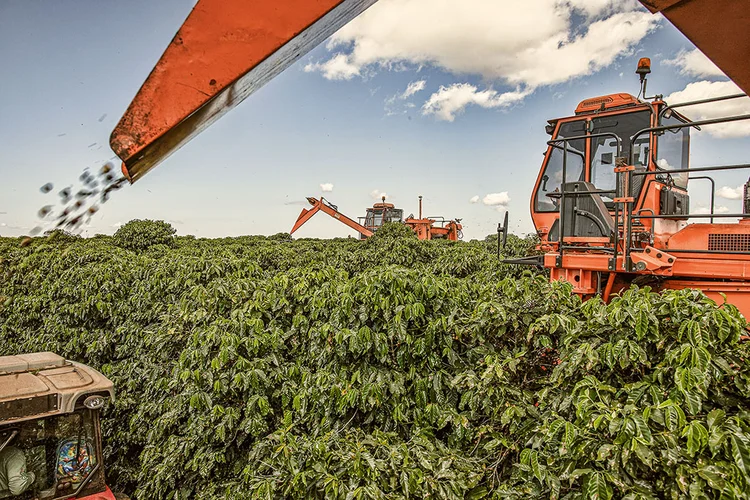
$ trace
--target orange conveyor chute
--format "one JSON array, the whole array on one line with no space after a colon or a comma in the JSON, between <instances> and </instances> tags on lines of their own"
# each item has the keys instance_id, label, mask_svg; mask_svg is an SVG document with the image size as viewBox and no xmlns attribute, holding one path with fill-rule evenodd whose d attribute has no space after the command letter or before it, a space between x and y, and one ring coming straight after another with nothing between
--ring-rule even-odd
<instances>
[{"instance_id":1,"label":"orange conveyor chute","mask_svg":"<svg viewBox=\"0 0 750 500\"><path fill-rule=\"evenodd\" d=\"M289 234L292 234L296 231L319 211L323 212L327 214L351 228L357 231L367 239L374 234L373 232L352 219L348 217L324 202L324 198L316 199L308 196L307 200L312 205L312 209L303 209Z\"/></svg>"},{"instance_id":2,"label":"orange conveyor chute","mask_svg":"<svg viewBox=\"0 0 750 500\"><path fill-rule=\"evenodd\" d=\"M142 86L110 136L110 146L123 162L123 173L133 183L207 127L375 2L377 0L198 0L191 12Z\"/></svg>"}]
</instances>

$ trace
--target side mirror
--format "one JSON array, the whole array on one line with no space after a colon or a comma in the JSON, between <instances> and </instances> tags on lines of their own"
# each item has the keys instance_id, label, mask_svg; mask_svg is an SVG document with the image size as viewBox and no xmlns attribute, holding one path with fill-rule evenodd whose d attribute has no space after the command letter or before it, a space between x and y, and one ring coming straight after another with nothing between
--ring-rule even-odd
<instances>
[{"instance_id":1,"label":"side mirror","mask_svg":"<svg viewBox=\"0 0 750 500\"><path fill-rule=\"evenodd\" d=\"M508 226L508 211L506 210L504 217L504 221L502 224L498 224L497 232L498 234L498 240L497 247L498 259L500 259L501 254L501 250L505 248L507 240Z\"/></svg>"},{"instance_id":2,"label":"side mirror","mask_svg":"<svg viewBox=\"0 0 750 500\"><path fill-rule=\"evenodd\" d=\"M549 179L548 175L544 174L542 178L542 191L547 191L547 187L546 186ZM507 215L507 210L506 213Z\"/></svg>"}]
</instances>

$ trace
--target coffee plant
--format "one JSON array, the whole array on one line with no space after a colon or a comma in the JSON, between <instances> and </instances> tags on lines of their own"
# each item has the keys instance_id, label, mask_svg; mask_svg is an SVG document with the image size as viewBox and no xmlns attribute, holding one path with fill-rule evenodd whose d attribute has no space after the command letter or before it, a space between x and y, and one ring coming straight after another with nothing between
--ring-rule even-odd
<instances>
[{"instance_id":1,"label":"coffee plant","mask_svg":"<svg viewBox=\"0 0 750 500\"><path fill-rule=\"evenodd\" d=\"M103 424L108 481L137 499L358 498L630 499L749 498L750 484L750 375L744 319L731 304L716 304L695 290L653 293L646 288L629 290L606 304L597 299L582 303L565 283L549 283L545 275L497 262L492 238L479 242L420 241L393 225L368 240L293 240L286 236L209 239L168 235L168 240L152 236L150 220L129 227L150 244L126 245L122 237L71 238L41 237L21 248L18 239L0 238L0 354L48 350L101 369L115 384L118 399L105 410ZM521 256L533 250L533 239L514 238L505 253Z\"/></svg>"},{"instance_id":2,"label":"coffee plant","mask_svg":"<svg viewBox=\"0 0 750 500\"><path fill-rule=\"evenodd\" d=\"M163 221L137 220L132 220L119 228L115 233L113 237L113 243L122 248L133 250L144 250L156 245L164 245L171 246L174 241L173 237L176 231L171 225Z\"/></svg>"}]
</instances>

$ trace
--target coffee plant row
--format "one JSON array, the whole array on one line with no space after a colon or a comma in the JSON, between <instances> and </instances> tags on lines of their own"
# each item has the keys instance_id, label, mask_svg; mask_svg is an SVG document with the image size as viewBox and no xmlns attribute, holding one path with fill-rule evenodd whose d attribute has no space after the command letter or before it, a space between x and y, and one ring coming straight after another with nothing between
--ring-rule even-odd
<instances>
[{"instance_id":1,"label":"coffee plant row","mask_svg":"<svg viewBox=\"0 0 750 500\"><path fill-rule=\"evenodd\" d=\"M582 304L565 283L549 283L544 275L496 262L492 240L468 242L418 241L409 230L397 225L385 228L368 240L291 240L288 235L210 240L176 236L168 224L133 220L114 235L83 239L57 232L20 247L18 239L0 238L0 354L48 350L99 368L116 383L117 401L106 409L103 424L109 482L140 500L285 498L376 499L438 498L457 499L725 499L750 497L750 377L744 318L729 304L715 304L696 290L669 291L659 295L635 288L605 304L595 299ZM508 254L526 254L534 241L512 237Z\"/></svg>"}]
</instances>

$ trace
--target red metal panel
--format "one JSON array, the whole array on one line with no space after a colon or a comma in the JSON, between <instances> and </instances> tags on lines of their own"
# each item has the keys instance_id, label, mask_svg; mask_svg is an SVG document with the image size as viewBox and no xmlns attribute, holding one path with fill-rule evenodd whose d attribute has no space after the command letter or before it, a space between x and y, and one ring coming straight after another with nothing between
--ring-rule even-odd
<instances>
[{"instance_id":1,"label":"red metal panel","mask_svg":"<svg viewBox=\"0 0 750 500\"><path fill-rule=\"evenodd\" d=\"M684 0L639 0L643 5L653 13L659 12L672 6Z\"/></svg>"},{"instance_id":2,"label":"red metal panel","mask_svg":"<svg viewBox=\"0 0 750 500\"><path fill-rule=\"evenodd\" d=\"M208 126L376 1L366 0L199 0L143 85L110 137L111 148L124 161L123 170L133 183Z\"/></svg>"},{"instance_id":3,"label":"red metal panel","mask_svg":"<svg viewBox=\"0 0 750 500\"><path fill-rule=\"evenodd\" d=\"M109 488L105 486L105 491L95 494L82 497L77 497L81 500L116 500L116 498Z\"/></svg>"},{"instance_id":4,"label":"red metal panel","mask_svg":"<svg viewBox=\"0 0 750 500\"><path fill-rule=\"evenodd\" d=\"M660 12L688 38L697 47L707 56L746 93L750 92L750 66L746 63L750 58L750 36L746 33L750 24L750 4L744 0L641 0L641 3L653 12Z\"/></svg>"}]
</instances>

